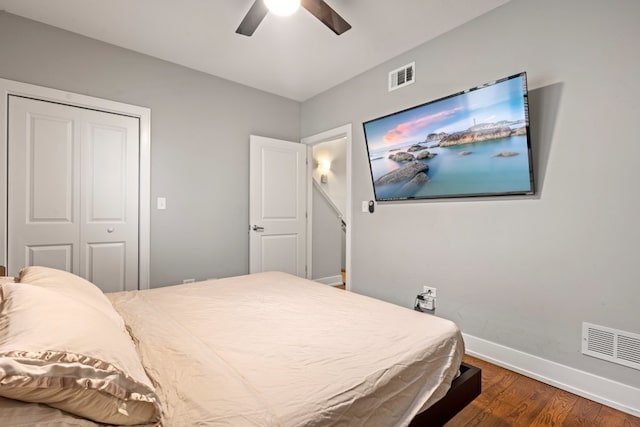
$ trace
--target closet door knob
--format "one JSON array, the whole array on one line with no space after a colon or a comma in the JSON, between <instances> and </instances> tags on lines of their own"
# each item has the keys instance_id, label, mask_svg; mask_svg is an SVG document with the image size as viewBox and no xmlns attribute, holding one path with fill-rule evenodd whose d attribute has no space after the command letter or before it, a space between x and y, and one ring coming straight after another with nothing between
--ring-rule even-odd
<instances>
[{"instance_id":1,"label":"closet door knob","mask_svg":"<svg viewBox=\"0 0 640 427\"><path fill-rule=\"evenodd\" d=\"M107 232L109 233L113 233L115 230L115 228L113 227L109 227L108 229L107 227Z\"/></svg>"}]
</instances>

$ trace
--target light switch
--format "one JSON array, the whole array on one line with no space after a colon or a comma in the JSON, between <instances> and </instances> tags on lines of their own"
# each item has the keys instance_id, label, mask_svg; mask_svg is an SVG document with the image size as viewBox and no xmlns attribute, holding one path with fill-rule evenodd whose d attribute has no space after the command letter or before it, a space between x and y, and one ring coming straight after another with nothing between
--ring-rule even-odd
<instances>
[{"instance_id":1,"label":"light switch","mask_svg":"<svg viewBox=\"0 0 640 427\"><path fill-rule=\"evenodd\" d=\"M157 200L157 209L160 210L165 210L166 208L166 198L164 197L158 197Z\"/></svg>"}]
</instances>

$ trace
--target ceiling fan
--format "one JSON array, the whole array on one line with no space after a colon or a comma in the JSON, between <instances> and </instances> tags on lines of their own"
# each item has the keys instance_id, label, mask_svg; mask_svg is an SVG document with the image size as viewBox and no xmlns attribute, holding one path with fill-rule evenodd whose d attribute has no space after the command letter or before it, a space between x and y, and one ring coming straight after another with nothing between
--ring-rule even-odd
<instances>
[{"instance_id":1,"label":"ceiling fan","mask_svg":"<svg viewBox=\"0 0 640 427\"><path fill-rule=\"evenodd\" d=\"M293 13L300 5L321 21L336 34L339 35L350 29L351 25L348 23L323 0L297 0L281 2L273 0L256 0L253 4L235 32L247 36L251 36L268 12L284 15ZM278 9L279 3L287 3L284 11L279 13ZM286 11L287 5L291 7Z\"/></svg>"}]
</instances>

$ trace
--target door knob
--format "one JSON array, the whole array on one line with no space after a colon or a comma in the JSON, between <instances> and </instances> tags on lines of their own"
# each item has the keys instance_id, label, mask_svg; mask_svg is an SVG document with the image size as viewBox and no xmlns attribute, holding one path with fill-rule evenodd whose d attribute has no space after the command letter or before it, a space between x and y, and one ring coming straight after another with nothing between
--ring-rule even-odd
<instances>
[{"instance_id":1,"label":"door knob","mask_svg":"<svg viewBox=\"0 0 640 427\"><path fill-rule=\"evenodd\" d=\"M115 230L115 228L113 227L109 227L108 229L107 227L107 232L110 233L114 232Z\"/></svg>"},{"instance_id":2,"label":"door knob","mask_svg":"<svg viewBox=\"0 0 640 427\"><path fill-rule=\"evenodd\" d=\"M253 225L252 228L253 231L260 232L264 231L264 227L259 226L255 225Z\"/></svg>"}]
</instances>

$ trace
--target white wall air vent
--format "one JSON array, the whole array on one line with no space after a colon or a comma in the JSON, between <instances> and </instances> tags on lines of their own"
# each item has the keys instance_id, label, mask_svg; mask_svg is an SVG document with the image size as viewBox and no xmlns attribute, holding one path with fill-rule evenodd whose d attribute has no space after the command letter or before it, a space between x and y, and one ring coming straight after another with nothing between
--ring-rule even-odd
<instances>
[{"instance_id":1,"label":"white wall air vent","mask_svg":"<svg viewBox=\"0 0 640 427\"><path fill-rule=\"evenodd\" d=\"M407 85L411 84L415 82L415 62L413 62L404 66L394 70L389 73L388 90L391 91Z\"/></svg>"},{"instance_id":2,"label":"white wall air vent","mask_svg":"<svg viewBox=\"0 0 640 427\"><path fill-rule=\"evenodd\" d=\"M582 335L582 353L587 355L605 360L640 370L640 335L611 328L605 327L583 322Z\"/></svg>"}]
</instances>

